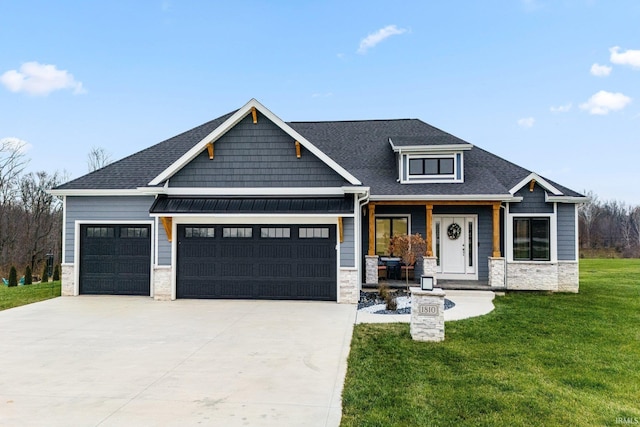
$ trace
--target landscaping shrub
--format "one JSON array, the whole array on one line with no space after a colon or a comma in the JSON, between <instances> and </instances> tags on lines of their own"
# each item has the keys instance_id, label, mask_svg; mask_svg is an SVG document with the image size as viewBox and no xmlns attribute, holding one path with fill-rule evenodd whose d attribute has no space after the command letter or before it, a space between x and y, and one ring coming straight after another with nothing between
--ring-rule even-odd
<instances>
[{"instance_id":1,"label":"landscaping shrub","mask_svg":"<svg viewBox=\"0 0 640 427\"><path fill-rule=\"evenodd\" d=\"M53 272L53 281L59 281L60 279L60 272L59 265L56 265Z\"/></svg>"},{"instance_id":2,"label":"landscaping shrub","mask_svg":"<svg viewBox=\"0 0 640 427\"><path fill-rule=\"evenodd\" d=\"M29 265L25 269L24 279L24 283L25 285L29 285L33 283L32 271Z\"/></svg>"},{"instance_id":3,"label":"landscaping shrub","mask_svg":"<svg viewBox=\"0 0 640 427\"><path fill-rule=\"evenodd\" d=\"M397 303L396 299L386 283L385 282L381 282L378 287L378 293L380 298L385 301L386 305L386 309L394 311L397 309Z\"/></svg>"},{"instance_id":4,"label":"landscaping shrub","mask_svg":"<svg viewBox=\"0 0 640 427\"><path fill-rule=\"evenodd\" d=\"M45 262L43 269L41 282L43 283L47 283L49 281L48 268L47 264Z\"/></svg>"},{"instance_id":5,"label":"landscaping shrub","mask_svg":"<svg viewBox=\"0 0 640 427\"><path fill-rule=\"evenodd\" d=\"M17 272L15 267L13 265L10 270L8 287L14 287L18 285L17 276Z\"/></svg>"}]
</instances>

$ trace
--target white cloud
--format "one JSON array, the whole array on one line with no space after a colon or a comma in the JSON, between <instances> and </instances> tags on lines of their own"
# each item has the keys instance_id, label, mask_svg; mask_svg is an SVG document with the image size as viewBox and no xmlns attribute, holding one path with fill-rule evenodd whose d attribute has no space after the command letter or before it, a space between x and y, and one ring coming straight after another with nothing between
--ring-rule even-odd
<instances>
[{"instance_id":1,"label":"white cloud","mask_svg":"<svg viewBox=\"0 0 640 427\"><path fill-rule=\"evenodd\" d=\"M572 107L572 103L568 103L568 104L557 106L558 107L552 106L550 107L550 111L554 113L563 113L568 112L570 111Z\"/></svg>"},{"instance_id":2,"label":"white cloud","mask_svg":"<svg viewBox=\"0 0 640 427\"><path fill-rule=\"evenodd\" d=\"M76 81L73 75L64 70L58 70L55 65L45 64L41 64L37 62L25 62L20 68L20 70L9 70L0 76L0 81L6 88L12 92L25 92L31 95L38 95L45 96L56 90L68 89L72 90L74 94L82 94L87 93L81 82Z\"/></svg>"},{"instance_id":3,"label":"white cloud","mask_svg":"<svg viewBox=\"0 0 640 427\"><path fill-rule=\"evenodd\" d=\"M580 109L587 110L590 114L597 115L606 115L610 112L624 109L631 101L631 98L621 93L614 93L601 90L590 97L588 101L580 105Z\"/></svg>"},{"instance_id":4,"label":"white cloud","mask_svg":"<svg viewBox=\"0 0 640 427\"><path fill-rule=\"evenodd\" d=\"M3 150L7 149L12 151L15 150L20 153L24 153L32 148L31 144L25 141L15 137L6 137L0 139L0 149Z\"/></svg>"},{"instance_id":5,"label":"white cloud","mask_svg":"<svg viewBox=\"0 0 640 427\"><path fill-rule=\"evenodd\" d=\"M595 63L591 66L590 71L590 73L595 76L600 77L604 77L609 76L612 70L612 67Z\"/></svg>"},{"instance_id":6,"label":"white cloud","mask_svg":"<svg viewBox=\"0 0 640 427\"><path fill-rule=\"evenodd\" d=\"M366 53L367 50L374 47L381 42L387 38L394 35L400 35L406 32L408 30L401 28L399 28L395 25L389 25L385 27L380 29L374 33L368 35L368 36L361 40L357 53L362 54Z\"/></svg>"},{"instance_id":7,"label":"white cloud","mask_svg":"<svg viewBox=\"0 0 640 427\"><path fill-rule=\"evenodd\" d=\"M620 47L616 46L609 49L610 53L610 61L615 64L624 65L629 65L636 69L640 69L640 50L626 50L625 52L619 53Z\"/></svg>"},{"instance_id":8,"label":"white cloud","mask_svg":"<svg viewBox=\"0 0 640 427\"><path fill-rule=\"evenodd\" d=\"M525 117L527 118L522 118L517 121L517 124L522 127L525 128L530 128L534 125L535 121L536 120L532 117Z\"/></svg>"}]
</instances>

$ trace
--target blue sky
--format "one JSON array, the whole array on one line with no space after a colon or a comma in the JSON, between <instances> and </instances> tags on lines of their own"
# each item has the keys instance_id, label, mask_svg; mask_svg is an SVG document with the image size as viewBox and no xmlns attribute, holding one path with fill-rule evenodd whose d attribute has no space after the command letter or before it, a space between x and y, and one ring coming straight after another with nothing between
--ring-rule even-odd
<instances>
[{"instance_id":1,"label":"blue sky","mask_svg":"<svg viewBox=\"0 0 640 427\"><path fill-rule=\"evenodd\" d=\"M28 143L29 170L66 170L72 178L87 173L86 157L92 146L104 147L116 160L238 108L254 97L285 121L418 118L577 191L592 190L603 200L614 199L640 205L640 166L640 3L636 0L528 0L351 2L339 1L90 1L0 1L0 139L15 138Z\"/></svg>"}]
</instances>

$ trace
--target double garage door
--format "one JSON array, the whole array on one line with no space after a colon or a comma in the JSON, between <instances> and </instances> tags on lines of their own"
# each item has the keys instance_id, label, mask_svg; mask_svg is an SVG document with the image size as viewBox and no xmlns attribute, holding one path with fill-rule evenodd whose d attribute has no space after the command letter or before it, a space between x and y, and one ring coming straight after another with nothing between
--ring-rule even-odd
<instances>
[{"instance_id":1,"label":"double garage door","mask_svg":"<svg viewBox=\"0 0 640 427\"><path fill-rule=\"evenodd\" d=\"M176 293L178 298L232 298L320 300L335 301L337 276L336 229L335 225L178 225L178 239ZM150 295L151 249L151 230L149 225L123 224L97 224L80 226L80 294Z\"/></svg>"},{"instance_id":2,"label":"double garage door","mask_svg":"<svg viewBox=\"0 0 640 427\"><path fill-rule=\"evenodd\" d=\"M267 299L336 300L336 227L332 225L178 225L177 280L177 298L232 298Z\"/></svg>"}]
</instances>

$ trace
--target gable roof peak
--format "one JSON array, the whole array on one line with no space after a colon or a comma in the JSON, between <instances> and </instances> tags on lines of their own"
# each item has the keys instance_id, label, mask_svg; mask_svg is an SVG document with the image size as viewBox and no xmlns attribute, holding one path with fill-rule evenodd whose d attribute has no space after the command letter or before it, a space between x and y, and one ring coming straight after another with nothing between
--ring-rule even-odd
<instances>
[{"instance_id":1,"label":"gable roof peak","mask_svg":"<svg viewBox=\"0 0 640 427\"><path fill-rule=\"evenodd\" d=\"M148 183L149 186L156 186L167 180L193 159L206 148L208 144L215 141L236 125L249 114L254 114L258 111L295 140L344 178L352 185L363 185L359 180L286 123L273 113L256 99L252 98L219 126L203 138L182 156Z\"/></svg>"}]
</instances>

